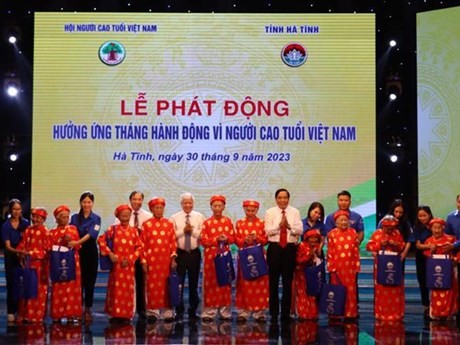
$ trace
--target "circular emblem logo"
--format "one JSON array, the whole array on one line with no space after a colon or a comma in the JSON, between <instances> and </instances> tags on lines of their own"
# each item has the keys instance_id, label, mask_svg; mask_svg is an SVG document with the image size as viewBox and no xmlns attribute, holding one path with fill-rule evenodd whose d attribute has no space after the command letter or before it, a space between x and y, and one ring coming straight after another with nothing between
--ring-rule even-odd
<instances>
[{"instance_id":1,"label":"circular emblem logo","mask_svg":"<svg viewBox=\"0 0 460 345\"><path fill-rule=\"evenodd\" d=\"M298 67L305 63L307 59L307 52L305 48L301 44L297 43L290 43L283 47L281 54L281 58L285 64L291 67Z\"/></svg>"},{"instance_id":2,"label":"circular emblem logo","mask_svg":"<svg viewBox=\"0 0 460 345\"><path fill-rule=\"evenodd\" d=\"M122 44L116 41L108 41L103 43L99 49L99 57L101 61L105 64L110 66L114 66L120 64L124 60L125 56L125 49Z\"/></svg>"}]
</instances>

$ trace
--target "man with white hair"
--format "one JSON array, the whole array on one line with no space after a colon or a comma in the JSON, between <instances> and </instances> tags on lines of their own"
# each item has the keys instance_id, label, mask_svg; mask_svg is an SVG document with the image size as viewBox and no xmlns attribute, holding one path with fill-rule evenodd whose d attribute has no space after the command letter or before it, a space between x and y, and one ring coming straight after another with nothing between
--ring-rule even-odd
<instances>
[{"instance_id":1,"label":"man with white hair","mask_svg":"<svg viewBox=\"0 0 460 345\"><path fill-rule=\"evenodd\" d=\"M194 204L194 196L190 193L185 193L180 196L180 202L182 210L172 215L170 219L174 225L177 242L177 255L176 259L177 265L177 271L180 277L182 288L184 285L185 277L188 273L189 303L188 313L189 319L193 319L197 318L196 313L197 308L200 301L197 290L201 263L200 240L202 227L205 217L200 213L193 210ZM176 309L176 317L181 318L184 312L183 293L183 287L181 290L181 303Z\"/></svg>"}]
</instances>

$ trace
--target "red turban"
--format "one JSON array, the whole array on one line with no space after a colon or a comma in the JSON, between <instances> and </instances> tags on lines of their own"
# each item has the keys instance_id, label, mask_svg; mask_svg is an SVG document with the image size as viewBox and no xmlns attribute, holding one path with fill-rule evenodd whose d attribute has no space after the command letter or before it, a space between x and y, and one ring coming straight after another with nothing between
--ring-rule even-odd
<instances>
[{"instance_id":1,"label":"red turban","mask_svg":"<svg viewBox=\"0 0 460 345\"><path fill-rule=\"evenodd\" d=\"M148 204L150 209L151 208L156 205L159 204L163 205L164 207L166 204L166 202L164 198L158 197L151 199Z\"/></svg>"},{"instance_id":2,"label":"red turban","mask_svg":"<svg viewBox=\"0 0 460 345\"><path fill-rule=\"evenodd\" d=\"M434 219L430 220L429 225L430 229L433 225L433 224L437 223L443 226L443 229L446 225L446 222L441 218L432 218Z\"/></svg>"},{"instance_id":3,"label":"red turban","mask_svg":"<svg viewBox=\"0 0 460 345\"><path fill-rule=\"evenodd\" d=\"M260 205L259 202L258 202L254 200L244 200L243 203L243 207L252 206L257 207L255 208L259 208Z\"/></svg>"},{"instance_id":4,"label":"red turban","mask_svg":"<svg viewBox=\"0 0 460 345\"><path fill-rule=\"evenodd\" d=\"M398 225L399 221L394 216L390 215L386 215L386 216L382 218L381 223L382 226L394 227Z\"/></svg>"},{"instance_id":5,"label":"red turban","mask_svg":"<svg viewBox=\"0 0 460 345\"><path fill-rule=\"evenodd\" d=\"M321 234L319 230L315 229L312 229L305 232L304 237L304 239L315 236L316 237L320 238L321 236Z\"/></svg>"},{"instance_id":6,"label":"red turban","mask_svg":"<svg viewBox=\"0 0 460 345\"><path fill-rule=\"evenodd\" d=\"M225 196L221 195L215 195L210 198L210 203L212 206L213 202L217 201L221 201L225 204L226 204L226 200Z\"/></svg>"},{"instance_id":7,"label":"red turban","mask_svg":"<svg viewBox=\"0 0 460 345\"><path fill-rule=\"evenodd\" d=\"M115 210L114 214L118 219L119 214L123 211L125 210L129 210L132 211L131 207L127 204L121 204L123 205L119 205Z\"/></svg>"},{"instance_id":8,"label":"red turban","mask_svg":"<svg viewBox=\"0 0 460 345\"><path fill-rule=\"evenodd\" d=\"M335 212L333 217L335 222L337 218L341 216L346 216L349 220L350 216L348 211L340 210L336 212Z\"/></svg>"},{"instance_id":9,"label":"red turban","mask_svg":"<svg viewBox=\"0 0 460 345\"><path fill-rule=\"evenodd\" d=\"M32 208L31 213L42 217L45 219L47 218L47 212L45 208L41 207L35 207L37 208Z\"/></svg>"},{"instance_id":10,"label":"red turban","mask_svg":"<svg viewBox=\"0 0 460 345\"><path fill-rule=\"evenodd\" d=\"M62 212L66 211L70 213L70 208L66 205L61 205L57 207L56 207L53 213L55 218L57 218L58 215Z\"/></svg>"}]
</instances>

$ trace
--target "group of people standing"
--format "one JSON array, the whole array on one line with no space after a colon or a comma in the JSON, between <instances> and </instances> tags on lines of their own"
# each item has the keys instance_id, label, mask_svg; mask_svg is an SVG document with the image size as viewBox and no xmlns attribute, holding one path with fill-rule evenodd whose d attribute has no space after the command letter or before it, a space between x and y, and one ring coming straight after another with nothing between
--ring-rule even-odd
<instances>
[{"instance_id":1,"label":"group of people standing","mask_svg":"<svg viewBox=\"0 0 460 345\"><path fill-rule=\"evenodd\" d=\"M50 276L50 250L63 248L72 249L75 257L75 279L63 282L53 282L51 286L51 298L50 315L54 322L66 318L69 322L92 321L91 308L93 304L94 290L98 268L98 249L96 243L100 228L101 218L92 211L95 196L90 192L84 192L80 198L80 211L70 217L70 209L65 205L57 206L53 213L57 226L49 231L45 224L48 214L45 208L39 207L32 208L30 214L31 224L22 215L22 205L19 199L12 199L9 203L9 217L2 227L2 237L5 247L5 265L7 288L7 322L27 322L34 323L43 321L47 311L48 291ZM36 297L25 299L18 295L17 276L19 267L25 267L36 271L37 282Z\"/></svg>"},{"instance_id":2,"label":"group of people standing","mask_svg":"<svg viewBox=\"0 0 460 345\"><path fill-rule=\"evenodd\" d=\"M434 217L430 207L426 205L421 205L417 207L415 223L411 227L404 204L400 199L394 200L387 214L379 223L376 230L365 247L375 256L383 251L397 252L402 263L402 277L401 284L394 286L387 286L375 283L375 290L374 295L376 319L387 320L402 320L404 316L405 303L404 294L404 283L405 261L411 247L415 249L415 260L417 277L425 318L435 320L450 320L456 317L459 309L459 297L458 290L459 284L457 264L460 260L460 255L458 251L460 247L460 195L456 195L457 209L452 212L444 219ZM428 269L427 264L428 260L435 257L450 262L448 271L443 273L451 283L448 287L429 287L430 281L436 276L441 277L441 266L434 267L434 272ZM375 259L374 272L377 268L377 259Z\"/></svg>"},{"instance_id":3,"label":"group of people standing","mask_svg":"<svg viewBox=\"0 0 460 345\"><path fill-rule=\"evenodd\" d=\"M168 218L164 217L166 202L164 198L156 197L147 202L150 212L143 209L144 195L141 191L132 191L128 204L119 205L114 212L117 221L105 231L100 233L101 218L93 212L94 196L90 191L80 196L80 211L70 217L70 209L65 205L57 206L53 213L57 226L49 231L44 224L48 215L44 208L36 207L31 210L31 225L23 216L20 200L14 199L9 203L10 218L3 224L2 235L5 245L5 262L7 282L8 322L42 322L46 314L49 277L49 252L64 247L74 251L76 266L76 279L64 282L52 282L50 315L54 323L64 319L71 322L91 322L94 291L97 274L99 255L109 258L111 265L104 310L113 322L124 322L132 319L136 311L139 317L151 322L162 319L166 322L183 317L186 311L183 295L183 286L188 278L189 303L187 313L190 319L201 317L203 322L212 322L216 317L226 320L232 319L232 297L231 284L222 286L218 283L214 258L218 255L229 251L232 244L241 249L258 245L265 247L269 274L251 280L243 279L241 269L237 269L235 302L237 321L243 322L252 317L259 322L296 319L316 320L319 314L318 297L307 292L308 284L304 271L307 266L316 266L326 262L331 284L341 284L347 289L343 315L329 316L351 319L358 317L358 291L357 276L360 269L359 247L364 238L364 224L361 215L350 210L351 196L347 190L337 194L338 210L325 217L324 207L318 201L311 204L303 221L298 210L290 205L289 190L280 189L275 192L276 205L266 211L264 219L258 218L259 202L255 200L243 200L244 217L234 223L224 213L227 200L224 195L215 195L210 198L211 217L207 218L194 210L194 196L187 192L180 196L181 210ZM427 315L433 318L452 317L458 310L458 284L455 264L452 269L453 282L450 290L432 291L430 299L424 278L426 257L443 253L453 260L457 258L456 251L460 246L454 237L460 235L460 196L457 196L457 210L447 217L447 221L433 217L428 206L419 206L415 228L410 227L402 200L395 200L366 245L375 258L375 272L378 254L383 251L395 253L403 263L413 243L416 248L416 261L422 299ZM378 320L401 320L404 316L404 284L389 287L375 281L375 315ZM14 272L20 266L35 269L38 277L38 293L36 298L14 299ZM177 272L180 282L180 302L173 307L167 281L172 272ZM202 297L198 292L198 284L203 260ZM280 302L279 295L280 278L282 285L282 296ZM327 242L327 251L322 250Z\"/></svg>"}]
</instances>

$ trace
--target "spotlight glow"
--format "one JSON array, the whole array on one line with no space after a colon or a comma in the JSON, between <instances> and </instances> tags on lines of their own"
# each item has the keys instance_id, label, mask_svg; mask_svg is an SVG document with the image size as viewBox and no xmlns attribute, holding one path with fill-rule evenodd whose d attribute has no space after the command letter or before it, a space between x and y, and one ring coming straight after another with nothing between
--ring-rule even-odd
<instances>
[{"instance_id":1,"label":"spotlight glow","mask_svg":"<svg viewBox=\"0 0 460 345\"><path fill-rule=\"evenodd\" d=\"M8 39L9 43L14 44L17 42L17 38L16 37L12 35L12 37L11 35Z\"/></svg>"},{"instance_id":2,"label":"spotlight glow","mask_svg":"<svg viewBox=\"0 0 460 345\"><path fill-rule=\"evenodd\" d=\"M6 91L8 95L8 96L12 97L16 97L18 95L19 91L17 87L15 86L9 85L11 86L8 86Z\"/></svg>"},{"instance_id":3,"label":"spotlight glow","mask_svg":"<svg viewBox=\"0 0 460 345\"><path fill-rule=\"evenodd\" d=\"M396 163L398 160L398 156L396 155L391 155L390 157L390 161L394 163Z\"/></svg>"},{"instance_id":4,"label":"spotlight glow","mask_svg":"<svg viewBox=\"0 0 460 345\"><path fill-rule=\"evenodd\" d=\"M18 154L14 153L12 155L11 153L9 157L10 161L14 162L17 161L18 157Z\"/></svg>"},{"instance_id":5,"label":"spotlight glow","mask_svg":"<svg viewBox=\"0 0 460 345\"><path fill-rule=\"evenodd\" d=\"M389 100L392 101L396 100L397 99L397 95L394 93L390 93L389 96Z\"/></svg>"},{"instance_id":6,"label":"spotlight glow","mask_svg":"<svg viewBox=\"0 0 460 345\"><path fill-rule=\"evenodd\" d=\"M389 42L389 46L391 47L395 47L397 44L398 43L394 40L390 40Z\"/></svg>"}]
</instances>

